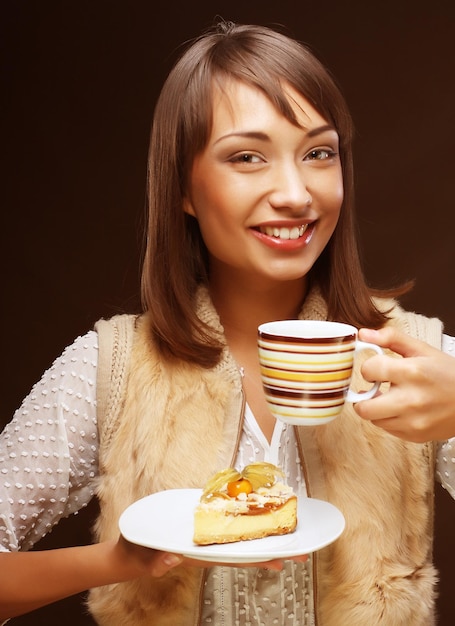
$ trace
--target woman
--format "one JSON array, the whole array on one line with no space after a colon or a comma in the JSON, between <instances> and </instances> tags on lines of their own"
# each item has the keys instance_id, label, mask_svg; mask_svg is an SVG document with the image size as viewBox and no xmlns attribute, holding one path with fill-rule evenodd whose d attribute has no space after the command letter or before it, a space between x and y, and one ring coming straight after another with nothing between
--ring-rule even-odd
<instances>
[{"instance_id":1,"label":"woman","mask_svg":"<svg viewBox=\"0 0 455 626\"><path fill-rule=\"evenodd\" d=\"M0 586L0 618L8 617L91 587L90 608L99 624L230 624L431 625L436 575L431 562L431 498L435 465L446 488L455 487L454 471L444 455L452 442L443 440L436 451L430 440L455 436L453 377L455 361L439 350L443 342L447 353L452 339L443 336L440 322L403 312L388 294L371 294L362 275L354 233L351 139L351 121L344 100L327 72L305 47L270 29L224 23L189 46L168 77L156 106L149 158L149 224L142 282L144 314L103 320L66 350L27 398L3 436L2 549L0 567L10 575ZM328 499L344 512L347 530L334 544L308 557L243 566L209 564L133 546L118 536L118 517L129 504L149 493L176 487L201 487L215 470L265 459L281 466L298 494ZM370 359L363 367L365 378L391 382L390 391L355 408L347 406L340 418L326 426L296 429L274 421L264 403L256 353L256 327L264 321L294 317L334 319L379 330L362 330L363 335L407 358L390 355ZM85 505L96 492L101 508L95 545L41 553L23 553L59 519ZM434 382L418 374L432 369L447 374ZM436 408L429 400L443 397Z\"/></svg>"}]
</instances>

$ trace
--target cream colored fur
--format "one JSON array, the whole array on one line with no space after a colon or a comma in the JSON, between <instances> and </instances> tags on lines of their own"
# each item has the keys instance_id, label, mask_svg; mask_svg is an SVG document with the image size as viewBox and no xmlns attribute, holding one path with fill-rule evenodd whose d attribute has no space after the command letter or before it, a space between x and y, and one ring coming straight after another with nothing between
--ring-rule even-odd
<instances>
[{"instance_id":1,"label":"cream colored fur","mask_svg":"<svg viewBox=\"0 0 455 626\"><path fill-rule=\"evenodd\" d=\"M132 350L128 380L128 392L121 410L121 419L109 445L101 456L101 478L98 493L101 505L101 513L96 525L96 533L99 540L111 539L118 536L118 520L123 510L134 501L151 493L167 489L183 487L202 487L210 475L222 467L232 464L235 453L241 413L242 395L240 382L237 375L220 376L215 372L199 369L183 364L165 368L153 352L152 343L148 340L147 317L140 319ZM94 590L91 595L90 606L99 623L108 626L154 624L174 626L197 623L192 616L199 591L201 576L196 569L176 568L163 579L143 580L112 586L107 594L105 589ZM235 406L236 420L225 423L225 416L231 405ZM232 361L230 369L236 369Z\"/></svg>"},{"instance_id":2,"label":"cream colored fur","mask_svg":"<svg viewBox=\"0 0 455 626\"><path fill-rule=\"evenodd\" d=\"M431 563L433 476L433 446L405 443L362 421L348 406L340 418L325 426L297 429L310 496L326 498L340 508L346 519L346 530L335 543L315 555L317 626L428 626L433 623L434 590L436 575ZM232 464L236 454L243 410L243 401L240 378L234 363L226 351L219 366L211 372L182 364L170 366L159 361L148 335L147 317L141 317L138 322L126 375L124 400L105 417L100 409L101 475L98 493L101 503L101 514L96 527L99 540L118 537L118 519L122 511L135 500L155 491L176 487L201 487L212 472ZM90 606L99 624L109 626L195 626L199 620L201 580L198 570L179 567L162 579L146 579L95 590L91 593ZM440 324L397 311L395 323L422 336L441 337ZM308 318L324 319L326 305L316 291L309 297L302 315ZM119 324L134 325L133 319L125 317L98 325L101 363L105 337ZM202 302L202 313L217 328L218 322L206 295Z\"/></svg>"}]
</instances>

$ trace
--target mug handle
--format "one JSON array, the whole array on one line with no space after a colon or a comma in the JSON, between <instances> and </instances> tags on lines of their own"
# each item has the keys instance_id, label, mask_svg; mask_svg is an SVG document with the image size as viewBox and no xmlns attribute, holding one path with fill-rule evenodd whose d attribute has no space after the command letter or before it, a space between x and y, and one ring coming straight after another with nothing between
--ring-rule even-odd
<instances>
[{"instance_id":1,"label":"mug handle","mask_svg":"<svg viewBox=\"0 0 455 626\"><path fill-rule=\"evenodd\" d=\"M376 394L379 389L381 382L376 381L371 388L366 391L362 392L354 392L353 390L349 389L346 397L346 401L353 403L355 403L372 398ZM379 354L383 354L384 353L381 347L375 344L370 343L357 340L354 355L362 351L367 349L372 350Z\"/></svg>"}]
</instances>

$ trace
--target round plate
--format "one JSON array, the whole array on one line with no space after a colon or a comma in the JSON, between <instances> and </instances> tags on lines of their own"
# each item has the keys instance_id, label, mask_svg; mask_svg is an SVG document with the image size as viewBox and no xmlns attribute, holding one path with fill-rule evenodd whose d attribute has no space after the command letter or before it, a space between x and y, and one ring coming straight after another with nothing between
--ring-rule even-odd
<instances>
[{"instance_id":1,"label":"round plate","mask_svg":"<svg viewBox=\"0 0 455 626\"><path fill-rule=\"evenodd\" d=\"M193 522L194 510L199 501L202 489L172 489L150 495L135 502L124 511L119 520L120 531L127 540L133 543L158 550L181 554L194 559L224 563L252 563L296 556L313 552L326 546L338 538L344 530L345 522L343 515L335 506L322 500L300 497L298 501L298 522L296 530L290 534L224 544L214 544L207 546L198 546L193 541Z\"/></svg>"}]
</instances>

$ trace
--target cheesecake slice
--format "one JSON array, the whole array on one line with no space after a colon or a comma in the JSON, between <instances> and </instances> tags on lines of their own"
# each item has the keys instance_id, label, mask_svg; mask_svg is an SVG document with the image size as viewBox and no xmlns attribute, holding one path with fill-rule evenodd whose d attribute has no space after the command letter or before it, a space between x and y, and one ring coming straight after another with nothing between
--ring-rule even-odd
<instances>
[{"instance_id":1,"label":"cheesecake slice","mask_svg":"<svg viewBox=\"0 0 455 626\"><path fill-rule=\"evenodd\" d=\"M220 544L261 538L273 535L281 535L293 532L297 524L297 498L291 487L278 479L283 477L283 472L277 467L269 463L254 463L245 467L242 472L230 468L217 473L208 482L194 513L194 543L199 545Z\"/></svg>"}]
</instances>

